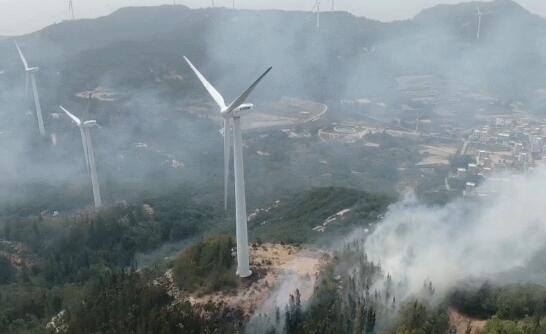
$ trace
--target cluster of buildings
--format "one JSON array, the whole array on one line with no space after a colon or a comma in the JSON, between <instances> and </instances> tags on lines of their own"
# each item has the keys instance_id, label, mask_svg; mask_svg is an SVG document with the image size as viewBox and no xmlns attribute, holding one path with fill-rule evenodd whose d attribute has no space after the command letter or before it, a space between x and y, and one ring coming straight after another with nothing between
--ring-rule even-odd
<instances>
[{"instance_id":1,"label":"cluster of buildings","mask_svg":"<svg viewBox=\"0 0 546 334\"><path fill-rule=\"evenodd\" d=\"M490 168L494 172L510 170L525 171L535 166L537 161L542 160L543 156L546 151L546 119L536 120L526 118L522 119L506 116L496 117L490 124L475 130L469 137L469 143L474 149L473 154L476 158L477 163Z\"/></svg>"},{"instance_id":2,"label":"cluster of buildings","mask_svg":"<svg viewBox=\"0 0 546 334\"><path fill-rule=\"evenodd\" d=\"M493 118L488 124L478 129L474 129L463 146L460 153L461 157L469 157L467 165L463 167L459 166L446 182L446 188L450 189L450 184L457 184L459 189L462 188L465 195L486 195L476 192L476 188L481 181L488 179L502 181L502 174L507 172L514 173L522 173L537 166L546 154L546 119L535 119L524 117L498 116Z\"/></svg>"}]
</instances>

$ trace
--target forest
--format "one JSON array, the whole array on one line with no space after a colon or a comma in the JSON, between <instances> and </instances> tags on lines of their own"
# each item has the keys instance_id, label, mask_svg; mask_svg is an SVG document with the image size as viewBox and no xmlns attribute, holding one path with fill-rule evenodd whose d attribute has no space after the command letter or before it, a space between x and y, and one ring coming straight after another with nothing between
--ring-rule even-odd
<instances>
[{"instance_id":1,"label":"forest","mask_svg":"<svg viewBox=\"0 0 546 334\"><path fill-rule=\"evenodd\" d=\"M2 218L0 228L0 327L1 333L50 333L212 333L239 331L277 333L351 333L426 334L444 333L450 329L448 315L450 308L475 319L489 319L483 334L544 333L546 329L546 287L532 284L501 286L489 282L461 284L446 296L435 295L434 282L424 282L422 291L402 300L397 294L397 278L383 271L380 264L368 261L362 240L350 242L332 253L323 256L314 292L309 300L303 300L299 290L293 291L287 304L278 306L274 313L265 315L250 325L241 310L218 302L192 306L184 296L231 290L239 285L235 274L234 243L232 225L227 223L222 209L196 200L189 191L178 190L157 197L150 194L132 203L119 203L96 212L84 211L69 214L32 216L17 210ZM321 242L322 238L310 232L315 224L344 209L351 209L351 214L331 226L327 235L341 236L355 228L369 228L380 219L395 198L386 194L372 194L344 188L316 188L309 191L287 195L268 207L258 211L249 224L252 241L259 244L266 242L301 244ZM198 238L175 257L159 261L139 270L135 254L156 249L162 244L187 239ZM173 271L174 282L183 295L174 297L164 279L165 270Z\"/></svg>"},{"instance_id":2,"label":"forest","mask_svg":"<svg viewBox=\"0 0 546 334\"><path fill-rule=\"evenodd\" d=\"M209 226L215 224L214 210L206 205L196 203L189 193L177 191L166 196L153 197L134 204L122 203L105 208L97 212L87 211L53 217L18 216L12 215L2 218L0 228L0 278L0 332L12 333L41 332L49 319L62 310L71 310L71 306L77 306L87 293L91 297L102 286L121 284L125 280L129 285L123 289L133 289L147 281L138 273L133 272L136 268L135 253L150 251L164 243L185 239L201 233ZM150 297L162 300L161 293L153 290Z\"/></svg>"},{"instance_id":3,"label":"forest","mask_svg":"<svg viewBox=\"0 0 546 334\"><path fill-rule=\"evenodd\" d=\"M55 318L71 333L114 333L121 328L132 328L133 333L177 333L177 323L195 327L194 333L225 330L222 317L233 317L237 328L242 328L243 320L238 312L218 305L203 306L206 314L184 303L178 303L169 295L166 286L150 284L161 277L166 269L172 268L177 285L189 294L198 291L202 293L236 287L237 280L234 274L233 241L231 235L234 226L225 220L223 208L211 206L205 201L198 201L189 190L176 190L169 193L155 196L150 193L131 203L123 202L106 207L96 212L89 210L56 215L46 213L37 216L13 206L0 221L0 332L13 333L41 333L48 323L50 328L54 328ZM342 209L351 208L355 213L330 232L339 235L355 227L367 226L381 214L394 199L386 195L373 195L355 190L339 188L317 188L307 192L287 194L280 205L257 216L272 221L265 227L258 224L249 228L255 242L308 243L317 239L310 232L309 222L321 221ZM136 254L155 250L162 244L193 239L198 239L172 260L161 260L142 270L138 269ZM140 314L150 314L149 322L141 319ZM210 317L218 317L218 323L211 322ZM181 318L172 317L180 309Z\"/></svg>"}]
</instances>

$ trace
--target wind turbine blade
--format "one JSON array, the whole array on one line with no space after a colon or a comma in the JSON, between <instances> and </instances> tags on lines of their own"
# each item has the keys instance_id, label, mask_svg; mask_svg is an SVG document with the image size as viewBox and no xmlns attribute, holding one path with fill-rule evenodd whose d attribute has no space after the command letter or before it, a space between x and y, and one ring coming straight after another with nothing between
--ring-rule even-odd
<instances>
[{"instance_id":1,"label":"wind turbine blade","mask_svg":"<svg viewBox=\"0 0 546 334\"><path fill-rule=\"evenodd\" d=\"M15 45L17 49L21 60L25 68L25 70L28 70L29 68L28 63L24 55L17 42L15 42Z\"/></svg>"},{"instance_id":2,"label":"wind turbine blade","mask_svg":"<svg viewBox=\"0 0 546 334\"><path fill-rule=\"evenodd\" d=\"M231 149L231 122L229 118L224 118L224 131L223 129L224 135L224 202L225 210L227 210L228 198L228 191L230 171Z\"/></svg>"},{"instance_id":3,"label":"wind turbine blade","mask_svg":"<svg viewBox=\"0 0 546 334\"><path fill-rule=\"evenodd\" d=\"M225 109L226 107L224 99L222 96L214 87L197 69L191 62L188 58L184 56L184 58L196 75L202 83L208 92L215 101L217 104L221 109Z\"/></svg>"},{"instance_id":4,"label":"wind turbine blade","mask_svg":"<svg viewBox=\"0 0 546 334\"><path fill-rule=\"evenodd\" d=\"M74 123L78 126L81 126L82 123L80 119L71 113L62 106L59 106L62 111L66 113L65 114L71 118Z\"/></svg>"},{"instance_id":5,"label":"wind turbine blade","mask_svg":"<svg viewBox=\"0 0 546 334\"><path fill-rule=\"evenodd\" d=\"M246 91L244 93L230 104L227 110L227 112L231 112L242 104L243 104L250 94L264 77L271 71L272 67L269 67Z\"/></svg>"}]
</instances>

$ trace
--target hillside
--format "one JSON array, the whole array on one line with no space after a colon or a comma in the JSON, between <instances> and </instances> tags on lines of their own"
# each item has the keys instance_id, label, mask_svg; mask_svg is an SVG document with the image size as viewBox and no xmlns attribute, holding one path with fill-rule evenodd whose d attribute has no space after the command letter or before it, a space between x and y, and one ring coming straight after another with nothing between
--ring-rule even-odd
<instances>
[{"instance_id":1,"label":"hillside","mask_svg":"<svg viewBox=\"0 0 546 334\"><path fill-rule=\"evenodd\" d=\"M12 37L0 39L0 333L246 333L291 334L323 333L438 334L455 330L475 334L542 334L546 332L546 289L544 284L543 236L538 182L522 174L532 167L541 168L538 155L546 157L546 43L546 19L533 15L511 0L433 6L409 20L384 23L342 12L322 12L319 30L313 12L269 10L191 9L185 6L129 7L97 19L65 21L17 38L31 66L40 66L35 75L48 136L37 134L34 105L25 92L25 74ZM274 67L249 98L256 108L242 120L244 172L252 276L243 279L237 276L234 172L228 174L228 199L224 204L223 116L182 56L188 56L229 102L270 66ZM92 191L78 127L58 108L61 104L83 120L97 120L83 147L93 144L103 203L100 208L93 207ZM495 192L478 194L476 188L489 181L508 187L499 211ZM495 179L495 168L504 172L517 165L517 178ZM484 147L503 148L495 154L486 154ZM477 6L483 14L478 35Z\"/></svg>"},{"instance_id":2,"label":"hillside","mask_svg":"<svg viewBox=\"0 0 546 334\"><path fill-rule=\"evenodd\" d=\"M251 237L265 241L280 242L307 243L322 239L333 239L335 235L340 235L358 227L372 229L371 225L375 224L388 207L395 199L386 195L368 193L351 189L337 188L317 188L288 197L277 201L268 207L258 209L249 215L249 229Z\"/></svg>"},{"instance_id":3,"label":"hillside","mask_svg":"<svg viewBox=\"0 0 546 334\"><path fill-rule=\"evenodd\" d=\"M274 100L289 91L302 97L314 98L325 101L333 97L358 97L362 94L387 97L393 94L391 90L395 77L411 74L434 74L478 87L490 89L498 95L528 95L542 86L544 63L540 37L546 30L546 20L530 13L510 0L498 0L479 4L484 15L480 41L476 40L476 3L438 6L425 10L410 21L382 23L340 12L323 13L321 31L316 31L313 14L304 12L231 10L222 8L193 10L183 6L139 7L122 9L99 19L59 23L19 39L31 55L36 50L41 50L36 62L45 68L53 65L63 73L64 93L91 85L95 86L107 79L112 86L127 89L141 88L174 71L185 77L190 73L180 60L182 55L198 60L201 66L227 95L236 94L222 73L223 68L242 63L246 64L245 70L230 74L229 83L241 84L246 76L268 66L276 69L260 96ZM0 61L16 65L18 61L10 43L0 43ZM190 83L165 82L182 97L192 90ZM515 92L507 86L515 80L519 89ZM505 67L512 67L513 77L506 77ZM254 29L239 29L250 26Z\"/></svg>"},{"instance_id":4,"label":"hillside","mask_svg":"<svg viewBox=\"0 0 546 334\"><path fill-rule=\"evenodd\" d=\"M0 78L1 100L10 107L0 111L5 119L0 128L10 139L0 143L14 157L21 152L32 152L18 163L23 169L10 165L0 166L3 175L18 175L6 180L8 193L27 189L21 185L43 172L60 187L68 177L72 184L80 182L79 153L73 144L76 133L58 113L60 104L79 115L95 119L103 126L96 144L104 179L116 187L110 200L127 200L126 189L144 179L167 184L205 180L214 188L221 181L221 138L216 134L220 120L214 117L214 106L181 57L187 55L229 100L235 97L257 75L270 65L275 69L253 94L253 101L275 117L276 105L287 96L326 104L329 112L319 121L297 126L310 137L296 139L273 132L246 135L250 148L248 155L268 154L251 160L248 170L256 200L252 207L263 206L281 193L320 186L336 186L392 192L400 179L400 168L413 167L421 154L402 141L390 149L346 145L341 149L316 137L317 131L329 122L347 121L347 117L368 121L412 120L423 113L437 119L447 115L462 127L470 127L483 114L512 113L511 103L517 102L531 112L542 113L546 104L542 89L546 76L541 37L546 28L546 20L531 14L512 2L499 0L479 5L484 14L482 37L476 41L476 3L432 7L408 21L382 23L341 12L323 13L321 30L317 32L312 12L230 10L223 8L194 10L183 6L137 7L127 8L98 19L63 22L17 38L32 65L42 68L37 78L48 128L57 135L58 150L42 154L24 127L31 119L19 110L26 107L23 97L24 81L20 61L11 39L0 42L0 60L4 72ZM363 99L375 102L376 108L357 108L348 112L342 102ZM111 99L83 99L88 92L105 92ZM49 167L37 171L31 167L40 165ZM59 174L61 167L67 167L67 172Z\"/></svg>"}]
</instances>

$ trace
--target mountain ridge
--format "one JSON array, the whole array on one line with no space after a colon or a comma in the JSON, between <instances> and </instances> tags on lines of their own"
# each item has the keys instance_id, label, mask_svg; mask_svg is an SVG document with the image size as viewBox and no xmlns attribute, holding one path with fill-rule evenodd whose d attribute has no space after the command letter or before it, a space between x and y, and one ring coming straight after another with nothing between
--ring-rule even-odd
<instances>
[{"instance_id":1,"label":"mountain ridge","mask_svg":"<svg viewBox=\"0 0 546 334\"><path fill-rule=\"evenodd\" d=\"M90 72L74 80L69 78L71 87L79 85L88 77L87 82L104 81L104 77L128 76L132 79L113 80L115 84L143 87L154 85L136 79L128 71L142 71L147 67L167 73L175 71L187 77L186 69L181 61L182 54L196 60L198 64L227 95L236 94L231 87L246 84L247 78L272 65L276 71L267 82L268 98L276 99L290 91L299 96L324 101L334 98L357 98L363 95L387 97L395 93L396 76L426 74L442 76L452 80L466 82L508 98L528 95L545 86L546 49L539 37L546 32L546 20L529 12L510 0L497 0L492 2L474 2L451 5L440 5L424 10L410 20L386 23L352 15L346 12L326 12L321 15L321 28L317 32L315 15L310 12L270 10L257 11L220 8L193 9L183 6L129 7L97 19L68 21L53 25L18 39L30 59L45 68L56 62L56 71L63 73L68 66L72 72L78 68ZM19 61L9 40L0 43L0 62L19 67ZM476 38L477 21L476 8L478 4L484 14L480 39ZM242 63L248 65L228 80L224 69ZM503 69L508 67L515 68L508 77ZM529 68L531 61L536 66Z\"/></svg>"}]
</instances>

